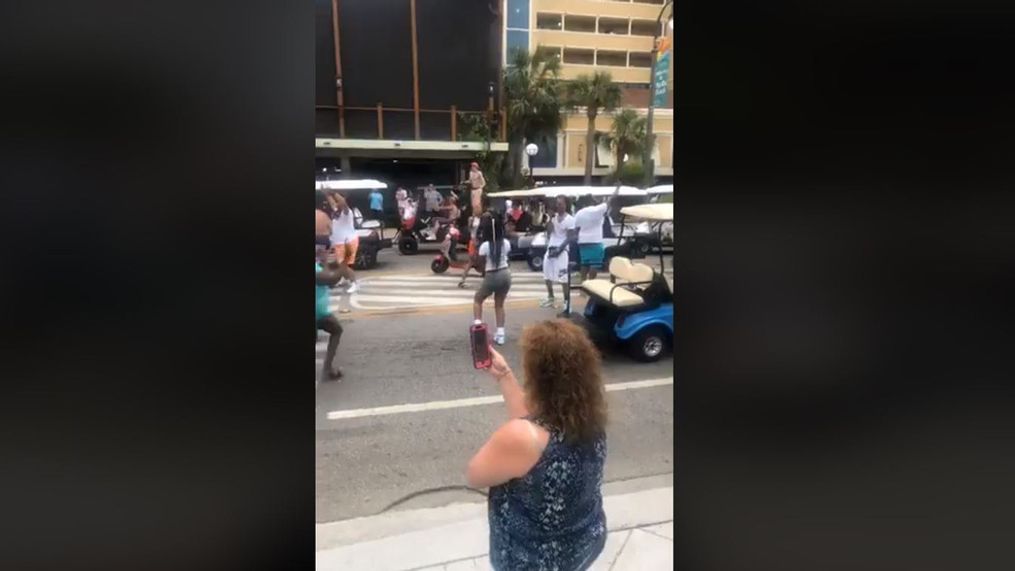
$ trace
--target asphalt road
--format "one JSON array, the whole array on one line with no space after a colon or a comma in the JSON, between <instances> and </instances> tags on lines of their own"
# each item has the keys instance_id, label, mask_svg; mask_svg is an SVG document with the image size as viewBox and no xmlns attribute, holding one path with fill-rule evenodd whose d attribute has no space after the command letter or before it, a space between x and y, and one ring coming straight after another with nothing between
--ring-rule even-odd
<instances>
[{"instance_id":1,"label":"asphalt road","mask_svg":"<svg viewBox=\"0 0 1015 571\"><path fill-rule=\"evenodd\" d=\"M486 375L472 367L466 330L471 322L471 306L464 304L388 312L358 311L340 315L345 331L337 360L346 375L340 383L320 382L317 387L316 426L316 460L317 522L325 522L375 514L391 509L408 509L441 505L454 501L484 501L480 494L464 489L464 469L471 456L506 416L502 403L474 403L459 400L498 395L496 388ZM669 355L658 363L644 364L631 361L623 354L607 350L604 355L605 383L619 389L608 392L610 411L606 480L612 482L673 472L673 410L672 361ZM535 307L528 301L508 307L508 343L501 350L517 372L521 368L516 341L524 324L555 316L555 311ZM430 254L405 257L393 251L384 251L376 269L359 273L368 290L371 276L390 274L427 276ZM655 384L622 386L618 383L655 379ZM512 264L516 273L527 271L522 264ZM453 283L427 286L455 289ZM322 357L323 334L318 344L318 358ZM493 318L491 304L485 316L490 323ZM423 405L419 411L401 405ZM579 311L584 302L576 300L575 309Z\"/></svg>"}]
</instances>

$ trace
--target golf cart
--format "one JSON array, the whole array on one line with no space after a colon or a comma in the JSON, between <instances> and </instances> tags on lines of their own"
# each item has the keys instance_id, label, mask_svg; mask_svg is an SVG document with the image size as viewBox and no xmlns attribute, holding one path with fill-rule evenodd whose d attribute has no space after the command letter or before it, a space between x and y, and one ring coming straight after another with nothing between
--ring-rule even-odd
<instances>
[{"instance_id":1,"label":"golf cart","mask_svg":"<svg viewBox=\"0 0 1015 571\"><path fill-rule=\"evenodd\" d=\"M361 209L356 205L361 201L357 195L364 195L375 189L387 189L387 184L371 179L356 180L317 181L316 188L326 192L340 192L347 200L354 213L356 229L359 242L354 268L358 270L370 269L376 266L378 252L383 249L392 247L392 239L383 239L381 221L364 219Z\"/></svg>"},{"instance_id":2,"label":"golf cart","mask_svg":"<svg viewBox=\"0 0 1015 571\"><path fill-rule=\"evenodd\" d=\"M614 195L617 186L545 186L533 189L499 192L488 195L492 199L530 200L534 198L543 201L551 200L560 195L568 196L572 201L585 196L601 197ZM546 247L545 227L535 225L533 230L517 237L517 245L512 243L511 259L525 259L530 269L537 272L541 270ZM629 250L631 246L612 237L604 236L603 240L607 259L612 255L632 255ZM646 191L628 186L621 186L618 198L623 202L641 203L647 195ZM611 224L612 233L623 232L616 224ZM632 227L630 235L634 235Z\"/></svg>"},{"instance_id":3,"label":"golf cart","mask_svg":"<svg viewBox=\"0 0 1015 571\"><path fill-rule=\"evenodd\" d=\"M579 288L589 297L582 315L576 318L588 328L591 337L600 342L620 342L634 359L645 362L657 361L673 342L673 292L663 272L665 265L663 252L659 247L660 271L656 271L649 265L639 262L632 262L628 257L616 256L609 261L609 279L594 279L584 281ZM648 221L658 228L656 223L673 222L673 203L655 203L622 208L621 213L625 220Z\"/></svg>"}]
</instances>

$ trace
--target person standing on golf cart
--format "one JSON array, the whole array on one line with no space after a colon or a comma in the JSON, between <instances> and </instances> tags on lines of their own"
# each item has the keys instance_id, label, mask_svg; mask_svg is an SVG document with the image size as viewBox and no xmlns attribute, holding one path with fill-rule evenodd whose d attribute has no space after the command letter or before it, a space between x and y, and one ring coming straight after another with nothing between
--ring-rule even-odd
<instances>
[{"instance_id":1,"label":"person standing on golf cart","mask_svg":"<svg viewBox=\"0 0 1015 571\"><path fill-rule=\"evenodd\" d=\"M482 204L483 193L486 185L485 178L477 162L470 163L469 183L471 207L470 216L478 218L483 213Z\"/></svg>"},{"instance_id":2,"label":"person standing on golf cart","mask_svg":"<svg viewBox=\"0 0 1015 571\"><path fill-rule=\"evenodd\" d=\"M583 282L588 278L595 279L598 270L603 268L605 253L605 248L602 243L604 222L614 198L619 194L621 188L619 184L612 195L608 197L600 204L595 204L594 199L591 195L586 196L584 201L587 205L576 212L575 217L575 224L578 231L578 243L580 262L580 275Z\"/></svg>"},{"instance_id":3,"label":"person standing on golf cart","mask_svg":"<svg viewBox=\"0 0 1015 571\"><path fill-rule=\"evenodd\" d=\"M540 303L540 307L556 307L556 300L554 296L553 287L554 282L561 284L564 301L563 314L568 315L570 311L570 293L568 285L569 265L569 256L568 247L575 239L575 218L568 213L568 200L566 196L558 195L555 202L555 213L549 220L547 224L547 249L544 256L543 269L544 278L548 294L547 298Z\"/></svg>"}]
</instances>

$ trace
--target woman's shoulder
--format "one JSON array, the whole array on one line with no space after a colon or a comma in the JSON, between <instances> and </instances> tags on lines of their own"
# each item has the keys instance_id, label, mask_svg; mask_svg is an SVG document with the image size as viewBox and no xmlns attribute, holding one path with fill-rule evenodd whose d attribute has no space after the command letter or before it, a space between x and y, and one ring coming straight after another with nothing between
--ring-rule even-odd
<instances>
[{"instance_id":1,"label":"woman's shoulder","mask_svg":"<svg viewBox=\"0 0 1015 571\"><path fill-rule=\"evenodd\" d=\"M533 445L533 430L534 428L538 437L549 436L549 431L540 425L523 418L515 418L502 425L494 434L493 438L503 450L524 454L528 454L537 451Z\"/></svg>"}]
</instances>

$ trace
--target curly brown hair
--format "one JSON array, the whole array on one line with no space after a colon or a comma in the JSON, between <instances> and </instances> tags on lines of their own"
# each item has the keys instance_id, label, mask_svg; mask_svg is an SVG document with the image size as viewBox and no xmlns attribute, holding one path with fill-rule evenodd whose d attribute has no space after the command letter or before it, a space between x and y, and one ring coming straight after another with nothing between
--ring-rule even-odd
<instances>
[{"instance_id":1,"label":"curly brown hair","mask_svg":"<svg viewBox=\"0 0 1015 571\"><path fill-rule=\"evenodd\" d=\"M566 440L588 442L605 432L607 410L603 382L601 376L601 356L583 329L569 320L555 319L532 324L525 328L520 339L527 397L535 417L555 429L560 430Z\"/></svg>"}]
</instances>

